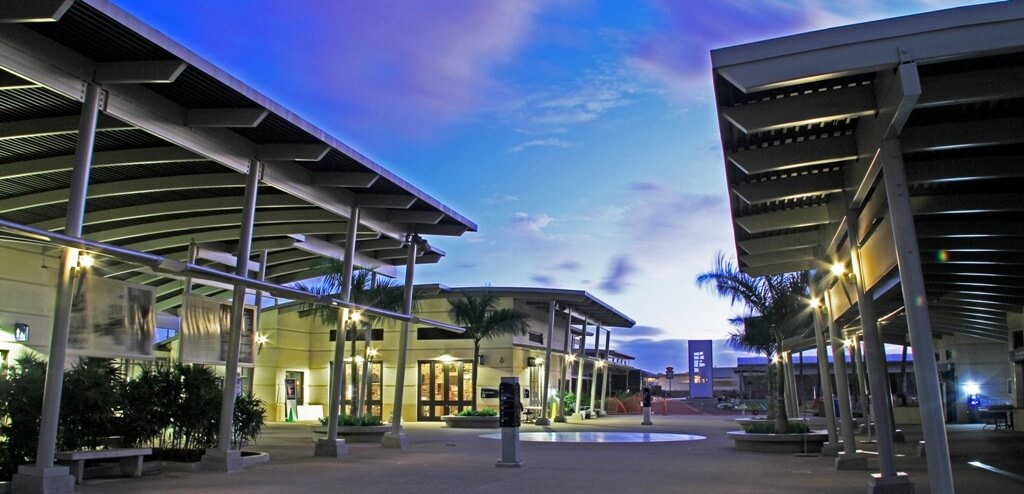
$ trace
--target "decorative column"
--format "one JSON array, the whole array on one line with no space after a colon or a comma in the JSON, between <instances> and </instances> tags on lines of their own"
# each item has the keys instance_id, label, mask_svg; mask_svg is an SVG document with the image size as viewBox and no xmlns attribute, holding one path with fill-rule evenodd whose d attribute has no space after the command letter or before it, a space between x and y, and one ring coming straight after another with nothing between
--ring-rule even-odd
<instances>
[{"instance_id":1,"label":"decorative column","mask_svg":"<svg viewBox=\"0 0 1024 494\"><path fill-rule=\"evenodd\" d=\"M411 323L407 320L403 323L400 337L396 373L396 379L394 401L394 407L392 417L392 430L386 433L382 440L382 447L404 449L408 447L408 438L401 428L401 421L404 390L404 384L407 364L408 342ZM411 316L413 311L414 276L419 237L410 234L407 241L408 245L408 253L405 277L404 296L404 307L406 315ZM475 361L473 365L479 365Z\"/></svg>"},{"instance_id":2,"label":"decorative column","mask_svg":"<svg viewBox=\"0 0 1024 494\"><path fill-rule=\"evenodd\" d=\"M74 478L69 473L68 467L54 465L59 416L72 302L75 289L75 280L80 274L78 263L79 249L65 247L62 252L60 269L57 275L57 289L52 330L43 393L43 399L36 459L34 465L21 465L13 478L14 491L45 492L49 486L60 492L63 488L70 492L74 490ZM102 90L99 86L89 83L85 85L85 92L80 116L64 233L73 237L81 237L90 171Z\"/></svg>"},{"instance_id":3,"label":"decorative column","mask_svg":"<svg viewBox=\"0 0 1024 494\"><path fill-rule=\"evenodd\" d=\"M890 140L882 142L881 153L884 180L905 308L910 341L915 357L913 363L919 399L923 435L928 448L927 461L930 488L933 493L954 493L953 481L936 362L929 356L934 355L934 345L914 220L910 206L910 196L907 184L902 154L898 140Z\"/></svg>"},{"instance_id":4,"label":"decorative column","mask_svg":"<svg viewBox=\"0 0 1024 494\"><path fill-rule=\"evenodd\" d=\"M549 409L547 405L551 371L552 341L554 333L556 302L555 300L551 300L548 307L549 319L549 324L546 343L544 366L544 375L543 386L541 396L541 403L542 411L535 420L535 425L551 425L548 417Z\"/></svg>"},{"instance_id":5,"label":"decorative column","mask_svg":"<svg viewBox=\"0 0 1024 494\"><path fill-rule=\"evenodd\" d=\"M339 324L335 341L333 373L331 377L332 384L329 395L329 410L327 436L323 439L318 440L315 446L314 455L338 458L347 455L347 446L344 440L337 437L338 424L345 393L346 384L345 380L346 368L344 360L344 352L351 312L348 308L341 308L338 313ZM350 302L351 292L352 276L354 268L355 248L360 214L360 210L353 201L350 212L347 228L342 273L342 286L341 301Z\"/></svg>"},{"instance_id":6,"label":"decorative column","mask_svg":"<svg viewBox=\"0 0 1024 494\"><path fill-rule=\"evenodd\" d=\"M854 361L859 395L859 401L863 420L868 433L868 440L870 441L873 434L874 426L874 421L870 407L869 392L869 385L866 374L860 336L853 333L848 340L851 342L851 355Z\"/></svg>"}]
</instances>

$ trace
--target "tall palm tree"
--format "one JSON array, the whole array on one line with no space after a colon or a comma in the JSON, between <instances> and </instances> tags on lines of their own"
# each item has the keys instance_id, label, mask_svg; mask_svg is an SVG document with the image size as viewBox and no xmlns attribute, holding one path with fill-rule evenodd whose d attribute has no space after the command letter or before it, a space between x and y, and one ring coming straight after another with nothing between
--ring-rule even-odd
<instances>
[{"instance_id":1,"label":"tall palm tree","mask_svg":"<svg viewBox=\"0 0 1024 494\"><path fill-rule=\"evenodd\" d=\"M490 291L486 290L477 294L467 292L463 294L463 298L457 298L449 299L450 306L449 313L452 320L466 329L466 335L473 339L474 347L472 373L472 397L471 408L476 411L477 403L477 387L480 344L482 340L513 334L525 334L528 328L527 315L515 309L499 307L499 297Z\"/></svg>"},{"instance_id":2,"label":"tall palm tree","mask_svg":"<svg viewBox=\"0 0 1024 494\"><path fill-rule=\"evenodd\" d=\"M742 328L730 336L730 344L735 347L764 353L769 360L769 377L772 358L782 351L783 341L798 332L808 313L803 302L807 295L807 273L788 273L754 277L740 271L733 262L720 253L712 270L698 275L696 281L699 286L713 288L718 295L729 298L732 304L741 303L744 307L744 313L729 320ZM777 372L775 427L777 432L784 433L788 428L788 418L785 411L784 394L785 381L783 372Z\"/></svg>"},{"instance_id":3,"label":"tall palm tree","mask_svg":"<svg viewBox=\"0 0 1024 494\"><path fill-rule=\"evenodd\" d=\"M352 272L350 302L396 312L402 312L404 303L404 286L399 282L390 278L377 276L374 269L363 269ZM363 313L358 321L350 321L348 327L340 328L339 312L338 308L309 302L303 304L300 315L304 317L315 315L325 325L338 328L340 338L343 330L362 328L365 334L365 346L364 351L369 349L371 344L371 330L383 317ZM344 261L331 258L325 261L321 269L326 273L315 281L296 283L297 288L322 296L341 296L344 275ZM350 338L351 371L349 375L353 377L357 396L362 397L369 392L364 389L369 383L355 382L354 378L357 374L356 349L356 338ZM351 415L360 415L362 410L358 403L364 400L354 399L351 406ZM364 356L363 375L367 372L366 354Z\"/></svg>"}]
</instances>

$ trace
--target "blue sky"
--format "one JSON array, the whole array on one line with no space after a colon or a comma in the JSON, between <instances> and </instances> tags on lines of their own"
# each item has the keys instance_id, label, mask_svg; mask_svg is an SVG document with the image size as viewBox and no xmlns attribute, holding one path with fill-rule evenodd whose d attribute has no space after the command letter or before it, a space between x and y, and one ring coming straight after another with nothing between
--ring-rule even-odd
<instances>
[{"instance_id":1,"label":"blue sky","mask_svg":"<svg viewBox=\"0 0 1024 494\"><path fill-rule=\"evenodd\" d=\"M826 0L541 0L493 1L183 0L165 2L114 0L118 5L478 223L480 232L457 238L430 238L449 255L440 264L419 269L416 282L451 285L537 286L586 290L638 321L635 329L615 332L613 346L635 356L643 369L685 368L685 339L725 339L731 329L726 320L739 310L693 283L697 274L710 268L718 251L734 256L723 167L711 86L709 49L811 30L979 2L928 0L830 2ZM717 364L730 365L735 356L718 343Z\"/></svg>"}]
</instances>

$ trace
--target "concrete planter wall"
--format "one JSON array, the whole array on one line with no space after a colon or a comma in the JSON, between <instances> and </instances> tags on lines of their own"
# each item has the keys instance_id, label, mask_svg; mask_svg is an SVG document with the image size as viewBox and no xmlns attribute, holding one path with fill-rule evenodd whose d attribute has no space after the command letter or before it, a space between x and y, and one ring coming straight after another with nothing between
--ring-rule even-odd
<instances>
[{"instance_id":1,"label":"concrete planter wall","mask_svg":"<svg viewBox=\"0 0 1024 494\"><path fill-rule=\"evenodd\" d=\"M742 431L731 431L727 433L728 437L734 441L734 445L737 450L746 451L781 453L819 453L823 444L829 438L826 432L775 434L749 433Z\"/></svg>"},{"instance_id":2,"label":"concrete planter wall","mask_svg":"<svg viewBox=\"0 0 1024 494\"><path fill-rule=\"evenodd\" d=\"M448 428L499 428L499 416L461 416L450 415L442 417Z\"/></svg>"},{"instance_id":3,"label":"concrete planter wall","mask_svg":"<svg viewBox=\"0 0 1024 494\"><path fill-rule=\"evenodd\" d=\"M338 438L344 439L348 443L369 443L380 442L385 434L391 430L391 426L387 424L372 426L338 426ZM327 429L317 429L313 431L315 439L326 437Z\"/></svg>"}]
</instances>

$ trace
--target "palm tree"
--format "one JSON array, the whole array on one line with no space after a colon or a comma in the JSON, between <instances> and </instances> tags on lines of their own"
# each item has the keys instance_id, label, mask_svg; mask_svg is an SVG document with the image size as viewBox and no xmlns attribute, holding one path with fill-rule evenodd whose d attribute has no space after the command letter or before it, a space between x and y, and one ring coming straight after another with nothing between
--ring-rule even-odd
<instances>
[{"instance_id":1,"label":"palm tree","mask_svg":"<svg viewBox=\"0 0 1024 494\"><path fill-rule=\"evenodd\" d=\"M404 303L404 286L394 279L378 276L374 269L365 269L352 272L350 301L357 304L374 307L395 312L402 312ZM365 343L364 352L369 350L371 343L371 330L383 317L363 313L358 321L351 321L348 328L339 328L339 310L335 307L312 303L303 303L300 313L303 317L314 315L318 317L322 323L330 327L338 327L338 338L342 336L340 331L362 327L365 334ZM341 296L344 273L344 261L331 258L326 260L322 267L325 274L314 282L296 284L297 288L322 296ZM351 415L359 415L363 412L360 404L364 395L368 396L368 382L365 378L368 369L367 355L364 355L363 382L355 382L356 393L361 399L354 399L351 408ZM350 341L351 376L357 376L356 341L353 337Z\"/></svg>"},{"instance_id":2,"label":"palm tree","mask_svg":"<svg viewBox=\"0 0 1024 494\"><path fill-rule=\"evenodd\" d=\"M479 294L463 293L463 298L449 299L450 306L449 313L452 320L466 329L466 335L473 339L474 347L472 373L472 397L471 408L476 411L477 399L478 368L480 344L482 340L513 334L525 334L528 328L527 315L513 308L498 308L499 297L487 289Z\"/></svg>"},{"instance_id":3,"label":"palm tree","mask_svg":"<svg viewBox=\"0 0 1024 494\"><path fill-rule=\"evenodd\" d=\"M782 349L784 340L796 334L807 314L806 308L802 301L807 295L807 273L788 273L754 277L739 271L733 262L727 259L720 253L712 270L701 274L696 279L698 286L713 288L718 295L729 298L732 304L743 303L745 313L729 320L735 325L741 327L729 337L729 344L735 348L764 353L769 361L768 375L771 376L771 361ZM785 384L784 374L778 371L777 378L775 425L776 432L783 433L788 430L788 418L785 410L783 393Z\"/></svg>"}]
</instances>

